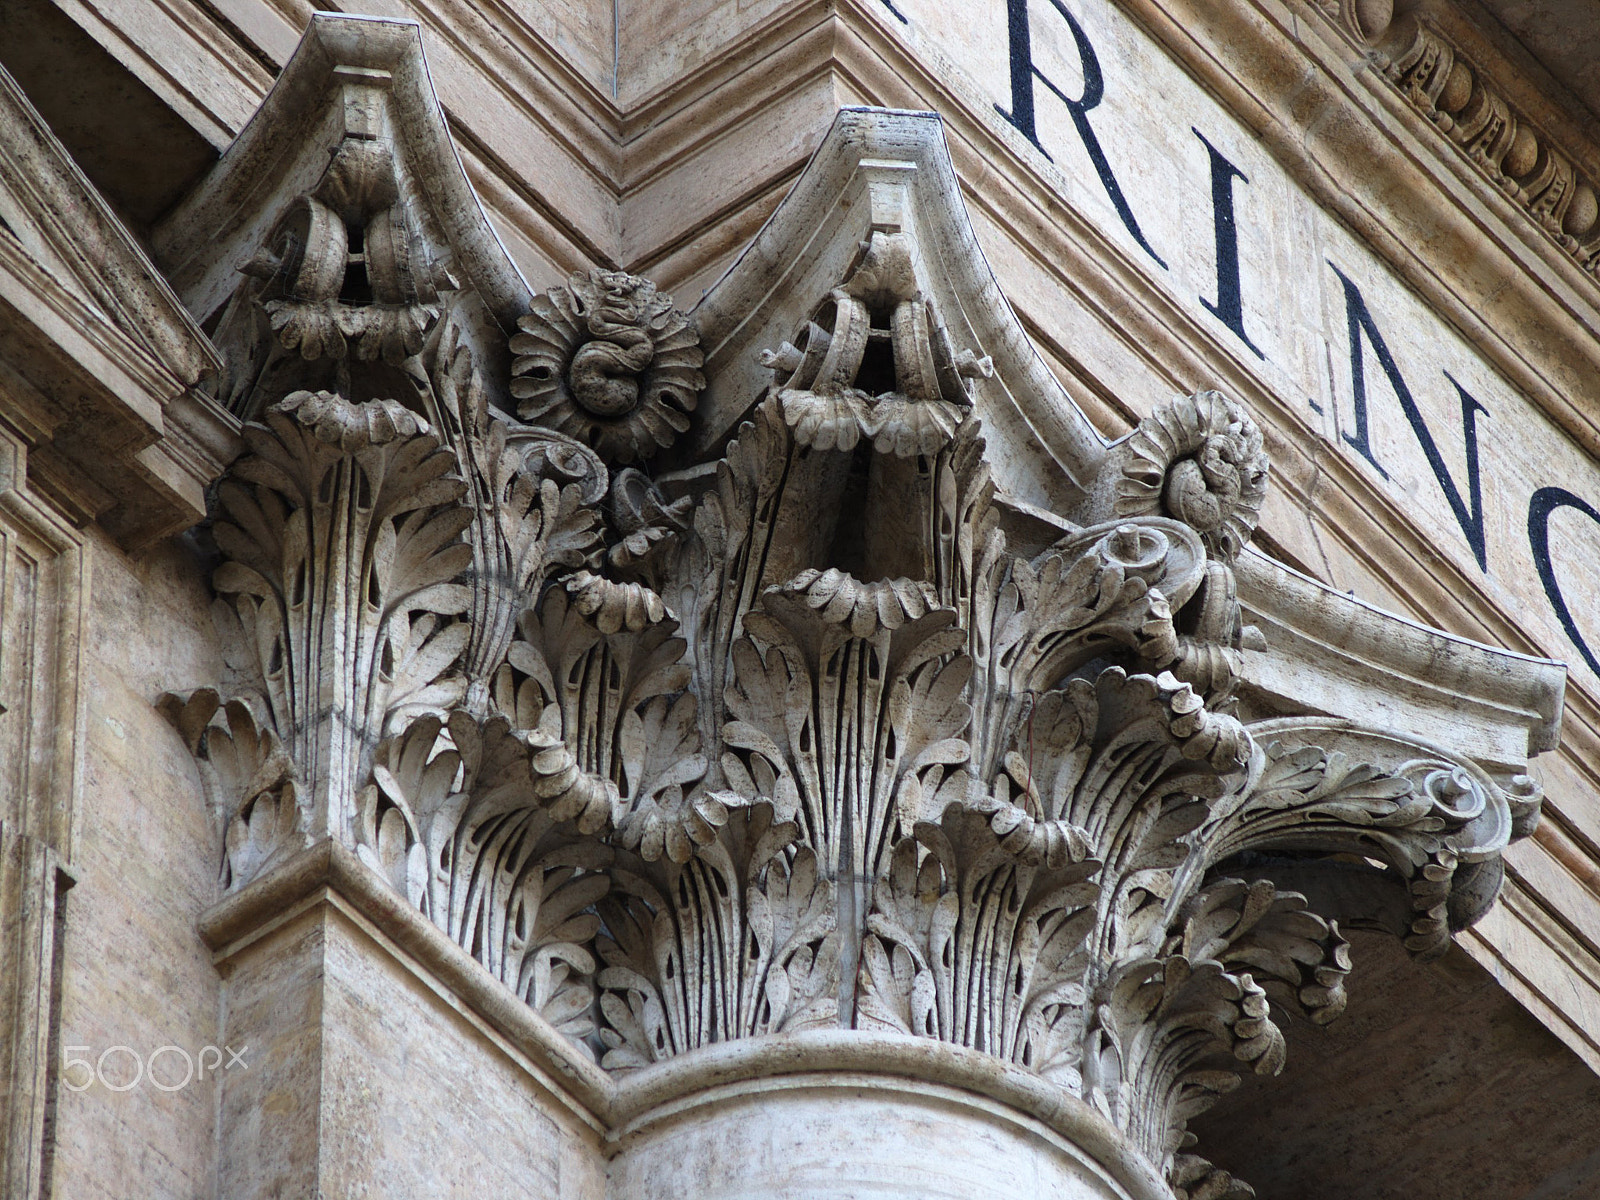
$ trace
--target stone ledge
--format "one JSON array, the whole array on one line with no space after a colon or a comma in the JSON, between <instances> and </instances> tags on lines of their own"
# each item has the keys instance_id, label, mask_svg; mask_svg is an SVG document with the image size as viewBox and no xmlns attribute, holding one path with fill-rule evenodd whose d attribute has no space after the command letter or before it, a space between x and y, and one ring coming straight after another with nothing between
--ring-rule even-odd
<instances>
[{"instance_id":1,"label":"stone ledge","mask_svg":"<svg viewBox=\"0 0 1600 1200\"><path fill-rule=\"evenodd\" d=\"M1539 228L1592 275L1600 261L1600 229L1593 186L1600 152L1576 121L1547 99L1526 75L1492 47L1488 37L1450 0L1423 0L1409 4L1380 28L1381 10L1370 23L1359 18L1357 6L1335 0L1314 0L1314 6L1352 47L1371 58L1374 77L1382 77L1521 210L1523 218Z\"/></svg>"},{"instance_id":2,"label":"stone ledge","mask_svg":"<svg viewBox=\"0 0 1600 1200\"><path fill-rule=\"evenodd\" d=\"M220 969L322 907L338 911L464 1014L484 1023L534 1065L536 1083L605 1131L608 1156L619 1155L657 1124L764 1089L892 1093L936 1098L942 1106L1046 1140L1060 1154L1064 1142L1105 1171L1132 1200L1168 1200L1170 1190L1101 1113L1047 1080L989 1055L930 1039L858 1030L809 1030L712 1045L636 1071L613 1075L604 1072L398 894L346 847L328 839L312 846L211 908L200 920L199 931Z\"/></svg>"},{"instance_id":3,"label":"stone ledge","mask_svg":"<svg viewBox=\"0 0 1600 1200\"><path fill-rule=\"evenodd\" d=\"M132 238L80 171L8 74L0 70L0 190L11 223L0 229L0 311L5 315L0 354L10 386L7 417L25 446L27 481L75 525L99 519L125 549L133 549L198 522L205 514L204 490L237 451L238 424L198 389L201 380L220 366L215 350Z\"/></svg>"},{"instance_id":4,"label":"stone ledge","mask_svg":"<svg viewBox=\"0 0 1600 1200\"><path fill-rule=\"evenodd\" d=\"M210 909L201 919L199 931L219 966L308 909L326 903L349 908L538 1065L590 1113L605 1114L615 1085L597 1066L389 886L345 846L324 839Z\"/></svg>"}]
</instances>

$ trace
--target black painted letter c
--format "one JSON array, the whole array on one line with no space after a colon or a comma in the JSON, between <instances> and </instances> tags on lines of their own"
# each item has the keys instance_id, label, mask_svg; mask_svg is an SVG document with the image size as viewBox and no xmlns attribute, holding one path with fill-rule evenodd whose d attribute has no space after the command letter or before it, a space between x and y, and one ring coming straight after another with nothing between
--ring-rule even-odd
<instances>
[{"instance_id":1,"label":"black painted letter c","mask_svg":"<svg viewBox=\"0 0 1600 1200\"><path fill-rule=\"evenodd\" d=\"M1600 525L1600 512L1578 496L1559 487L1545 487L1536 491L1530 500L1528 518L1528 536L1533 559L1546 595L1570 641L1574 644L1591 671L1600 676L1600 660L1585 640L1565 601L1557 580L1549 551L1549 520L1555 509L1569 506Z\"/></svg>"}]
</instances>

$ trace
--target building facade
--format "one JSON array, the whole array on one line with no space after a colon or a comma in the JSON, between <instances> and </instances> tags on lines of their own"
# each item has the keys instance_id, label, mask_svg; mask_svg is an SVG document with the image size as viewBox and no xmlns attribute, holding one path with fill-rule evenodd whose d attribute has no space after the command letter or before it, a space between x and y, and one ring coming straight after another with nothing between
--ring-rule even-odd
<instances>
[{"instance_id":1,"label":"building facade","mask_svg":"<svg viewBox=\"0 0 1600 1200\"><path fill-rule=\"evenodd\" d=\"M11 0L0 35L0 1194L9 1197L681 1196L1588 1197L1600 1186L1600 201L1600 24L1583 4L1474 0L593 0L397 4L338 14L280 0Z\"/></svg>"}]
</instances>

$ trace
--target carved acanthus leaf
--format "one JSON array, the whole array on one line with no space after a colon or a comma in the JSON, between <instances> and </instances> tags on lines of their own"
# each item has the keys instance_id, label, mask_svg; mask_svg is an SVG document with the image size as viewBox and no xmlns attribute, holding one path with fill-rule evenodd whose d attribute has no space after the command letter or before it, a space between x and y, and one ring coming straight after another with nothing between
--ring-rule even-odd
<instances>
[{"instance_id":1,"label":"carved acanthus leaf","mask_svg":"<svg viewBox=\"0 0 1600 1200\"><path fill-rule=\"evenodd\" d=\"M157 707L182 736L198 763L212 812L222 834L223 852L219 881L224 891L231 890L307 845L307 823L295 765L273 730L261 722L250 705L236 698L225 702L215 689L203 688L187 694L164 693Z\"/></svg>"},{"instance_id":2,"label":"carved acanthus leaf","mask_svg":"<svg viewBox=\"0 0 1600 1200\"><path fill-rule=\"evenodd\" d=\"M1191 689L1171 676L1130 675L1111 667L1091 682L1079 679L1040 698L1038 705L1018 727L991 794L973 802L1018 852L1051 853L1051 840L1084 841L1090 854L1103 862L1096 952L1106 964L1158 942L1178 870L1191 856L1184 837L1208 819L1211 803L1244 773L1250 741L1235 720L1208 711Z\"/></svg>"},{"instance_id":3,"label":"carved acanthus leaf","mask_svg":"<svg viewBox=\"0 0 1600 1200\"><path fill-rule=\"evenodd\" d=\"M693 535L685 558L682 583L673 593L682 614L694 675L694 690L700 701L701 730L707 745L716 745L724 723L726 684L731 672L732 647L742 630L745 614L753 607L768 576L783 570L786 547L774 536L786 485L793 484L786 466L792 439L777 408L768 402L758 407L751 420L742 424L718 466L715 486L702 497L692 516ZM780 560L769 568L768 555L776 555Z\"/></svg>"},{"instance_id":4,"label":"carved acanthus leaf","mask_svg":"<svg viewBox=\"0 0 1600 1200\"><path fill-rule=\"evenodd\" d=\"M580 568L600 544L600 520L592 508L606 491L607 469L590 450L556 433L518 426L490 405L474 353L454 309L440 326L428 371L419 371L418 381L441 428L445 445L454 452L476 516L464 532L472 549L473 603L470 612L471 637L463 661L470 706L482 716L486 711L488 679L504 660L525 597L537 596L553 573Z\"/></svg>"},{"instance_id":5,"label":"carved acanthus leaf","mask_svg":"<svg viewBox=\"0 0 1600 1200\"><path fill-rule=\"evenodd\" d=\"M580 1045L593 1031L595 961L588 947L600 927L592 908L608 890L609 848L592 837L604 824L572 801L571 788L551 789L541 757L549 752L548 738L512 729L502 716L480 722L461 709L451 714L447 727L436 717L423 717L377 748L372 782L362 793L356 852L492 973Z\"/></svg>"},{"instance_id":6,"label":"carved acanthus leaf","mask_svg":"<svg viewBox=\"0 0 1600 1200\"><path fill-rule=\"evenodd\" d=\"M769 804L759 803L733 811L709 843L683 864L666 858L613 871L617 891L600 906L607 932L600 939L604 1066L637 1067L714 1042L837 1023L839 989L836 887L822 872L812 850L791 847L798 831L793 823L777 821Z\"/></svg>"},{"instance_id":7,"label":"carved acanthus leaf","mask_svg":"<svg viewBox=\"0 0 1600 1200\"><path fill-rule=\"evenodd\" d=\"M1191 1156L1176 1154L1194 1140L1185 1130L1186 1122L1240 1082L1229 1061L1247 1064L1258 1075L1281 1071L1287 1050L1281 1029L1273 1022L1266 987L1278 988L1316 1023L1331 1021L1344 1007L1343 981L1350 968L1348 948L1334 924L1306 910L1304 896L1277 891L1271 882L1218 879L1192 897L1157 955L1122 960L1095 993L1095 1014L1085 1046L1087 1097L1104 1107L1169 1174L1176 1188L1202 1188L1192 1194L1248 1194L1248 1189Z\"/></svg>"},{"instance_id":8,"label":"carved acanthus leaf","mask_svg":"<svg viewBox=\"0 0 1600 1200\"><path fill-rule=\"evenodd\" d=\"M1200 840L1208 866L1245 850L1283 850L1357 854L1380 861L1406 881L1415 911L1407 946L1424 959L1442 954L1449 944L1453 885L1459 866L1494 859L1514 835L1512 798L1477 766L1435 747L1341 721L1291 717L1251 727L1257 742L1249 786L1217 811Z\"/></svg>"},{"instance_id":9,"label":"carved acanthus leaf","mask_svg":"<svg viewBox=\"0 0 1600 1200\"><path fill-rule=\"evenodd\" d=\"M748 636L734 645L734 677L727 694L731 720L722 737L737 762L724 765L730 778L773 781L765 795L798 820L805 839L830 870L872 877L883 871L891 843L924 816L946 768L966 762L970 749L962 737L970 717L962 692L970 674L969 660L955 652L964 639L951 625L953 612L935 606L928 591L902 580L864 585L837 571L808 572L763 594L760 607L745 617Z\"/></svg>"},{"instance_id":10,"label":"carved acanthus leaf","mask_svg":"<svg viewBox=\"0 0 1600 1200\"><path fill-rule=\"evenodd\" d=\"M1254 1188L1201 1157L1190 1154L1177 1154L1168 1175L1173 1188L1175 1200L1253 1200L1256 1195Z\"/></svg>"},{"instance_id":11,"label":"carved acanthus leaf","mask_svg":"<svg viewBox=\"0 0 1600 1200\"><path fill-rule=\"evenodd\" d=\"M997 766L1010 732L1016 728L1035 696L1088 661L1115 647L1130 649L1142 660L1164 665L1175 655L1177 640L1171 617L1173 603L1181 604L1193 594L1205 564L1204 554L1193 533L1179 524L1157 518L1145 524L1100 525L1063 540L1033 560L998 558L972 603L971 651L975 664L975 739L981 777L989 777Z\"/></svg>"},{"instance_id":12,"label":"carved acanthus leaf","mask_svg":"<svg viewBox=\"0 0 1600 1200\"><path fill-rule=\"evenodd\" d=\"M246 427L246 440L253 454L237 463L219 495L226 518L215 525L216 540L228 559L215 575L217 589L231 597L258 656L273 724L305 779L313 833L347 829L355 813L355 795L370 773L371 747L421 713L442 711L460 700L464 684L453 669L468 641L469 626L450 619L470 608L471 590L456 582L471 556L458 537L473 516L459 501L463 483L450 472L453 465L421 420L392 401L354 404L329 393L295 393L268 411L266 424Z\"/></svg>"},{"instance_id":13,"label":"carved acanthus leaf","mask_svg":"<svg viewBox=\"0 0 1600 1200\"><path fill-rule=\"evenodd\" d=\"M520 728L536 728L563 744L571 760L560 759L553 742L547 760L562 765L551 781L606 789L617 798L619 821L662 790L698 779L707 769L696 738L685 728L676 739L647 748L644 709L654 701L678 696L689 679L689 668L681 662L686 644L675 635L677 623L654 594L631 584L617 584L580 572L564 586L549 588L537 609L527 610L496 683L497 702ZM692 722L693 696L678 711L679 722ZM657 733L668 724L657 707Z\"/></svg>"},{"instance_id":14,"label":"carved acanthus leaf","mask_svg":"<svg viewBox=\"0 0 1600 1200\"><path fill-rule=\"evenodd\" d=\"M918 823L914 837L898 843L868 916L858 983L857 1024L865 1028L888 1028L969 1046L1075 1084L1089 951L1085 943L1094 919L1093 902L1099 890L1089 878L1099 865L1081 854L1056 865L1011 851L980 814L951 805L939 824Z\"/></svg>"},{"instance_id":15,"label":"carved acanthus leaf","mask_svg":"<svg viewBox=\"0 0 1600 1200\"><path fill-rule=\"evenodd\" d=\"M1186 1143L1185 1123L1238 1085L1239 1077L1230 1064L1234 1061L1250 1063L1257 1074L1273 1074L1282 1068L1285 1050L1281 1033L1268 1019L1270 1007L1266 995L1249 974L1234 975L1213 959L1195 962L1178 954L1125 961L1098 991L1086 1041L1083 1068L1086 1098L1101 1108L1151 1160L1170 1171L1175 1152Z\"/></svg>"},{"instance_id":16,"label":"carved acanthus leaf","mask_svg":"<svg viewBox=\"0 0 1600 1200\"><path fill-rule=\"evenodd\" d=\"M1304 895L1279 891L1268 879L1249 882L1224 877L1211 882L1188 902L1183 911L1181 933L1168 941L1168 952L1181 953L1190 961L1217 960L1235 972L1246 969L1265 986L1284 984L1285 994L1316 1024L1328 1024L1343 1012L1347 998L1343 984L1351 966L1348 945L1340 935L1336 924L1308 910Z\"/></svg>"}]
</instances>

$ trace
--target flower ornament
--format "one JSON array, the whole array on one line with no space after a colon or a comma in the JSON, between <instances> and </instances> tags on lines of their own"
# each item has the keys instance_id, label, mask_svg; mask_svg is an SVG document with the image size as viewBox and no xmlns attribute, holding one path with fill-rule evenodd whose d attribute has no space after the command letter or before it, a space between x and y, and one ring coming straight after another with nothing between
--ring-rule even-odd
<instances>
[{"instance_id":1,"label":"flower ornament","mask_svg":"<svg viewBox=\"0 0 1600 1200\"><path fill-rule=\"evenodd\" d=\"M1213 390L1163 404L1141 423L1124 444L1124 456L1115 464L1114 511L1117 518L1166 514L1187 523L1201 535L1211 553L1224 562L1232 562L1253 534L1266 491L1268 467L1261 431L1240 405Z\"/></svg>"},{"instance_id":2,"label":"flower ornament","mask_svg":"<svg viewBox=\"0 0 1600 1200\"><path fill-rule=\"evenodd\" d=\"M650 281L620 272L594 268L535 298L531 312L518 320L522 332L513 338L512 394L519 400L518 415L581 441L609 462L628 464L647 459L686 431L704 381L698 335L691 323Z\"/></svg>"}]
</instances>

